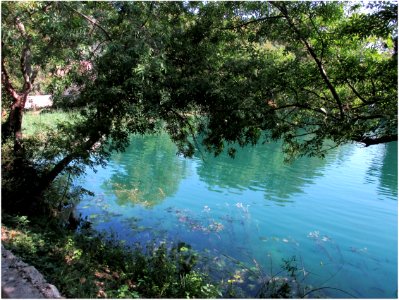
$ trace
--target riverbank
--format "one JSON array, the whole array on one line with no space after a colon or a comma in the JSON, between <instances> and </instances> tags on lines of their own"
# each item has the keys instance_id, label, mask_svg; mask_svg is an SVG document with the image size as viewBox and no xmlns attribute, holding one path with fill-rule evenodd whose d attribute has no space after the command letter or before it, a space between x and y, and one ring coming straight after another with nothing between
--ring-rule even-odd
<instances>
[{"instance_id":1,"label":"riverbank","mask_svg":"<svg viewBox=\"0 0 399 300\"><path fill-rule=\"evenodd\" d=\"M21 264L22 268L32 269L27 264L34 266L47 280L59 288L60 293L67 298L213 298L222 296L217 287L208 280L206 274L201 273L195 266L195 255L187 244L181 243L170 249L164 244L157 245L149 243L144 247L129 248L111 237L106 237L88 228L80 228L80 232L73 232L51 223L47 220L30 220L25 217L3 215L2 222L2 245L26 262ZM37 275L38 271L31 271ZM24 272L20 272L24 278Z\"/></svg>"}]
</instances>

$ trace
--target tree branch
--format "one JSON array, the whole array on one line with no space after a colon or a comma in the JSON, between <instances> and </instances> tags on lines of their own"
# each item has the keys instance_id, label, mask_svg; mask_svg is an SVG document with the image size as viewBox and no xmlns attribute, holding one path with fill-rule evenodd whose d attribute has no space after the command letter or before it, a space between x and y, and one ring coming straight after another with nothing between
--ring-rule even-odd
<instances>
[{"instance_id":1,"label":"tree branch","mask_svg":"<svg viewBox=\"0 0 399 300\"><path fill-rule=\"evenodd\" d=\"M360 94L350 82L349 79L346 79L346 81L348 85L352 91L363 103L370 104L370 102L364 99Z\"/></svg>"},{"instance_id":2,"label":"tree branch","mask_svg":"<svg viewBox=\"0 0 399 300\"><path fill-rule=\"evenodd\" d=\"M200 154L202 159L205 160L199 144L195 135L195 133L193 128L191 125L182 115L172 108L169 108L170 111L174 114L184 123L188 125L190 132L191 135L193 139L195 145Z\"/></svg>"},{"instance_id":3,"label":"tree branch","mask_svg":"<svg viewBox=\"0 0 399 300\"><path fill-rule=\"evenodd\" d=\"M328 76L323 64L308 41L301 34L301 33L292 20L289 15L285 3L280 4L273 2L270 3L277 8L284 16L288 23L290 27L294 32L297 36L300 41L304 44L308 52L316 63L317 67L322 78L325 83L330 91L340 111L340 115L341 121L344 117L344 112L341 100L334 86L331 82Z\"/></svg>"},{"instance_id":4,"label":"tree branch","mask_svg":"<svg viewBox=\"0 0 399 300\"><path fill-rule=\"evenodd\" d=\"M306 104L295 103L293 104L288 104L283 106L279 106L272 109L272 110L276 111L281 109L292 108L296 108L301 109L308 110L324 115L322 116L326 116L326 112L321 109L317 109L313 108Z\"/></svg>"},{"instance_id":5,"label":"tree branch","mask_svg":"<svg viewBox=\"0 0 399 300\"><path fill-rule=\"evenodd\" d=\"M29 93L32 89L34 80L37 74L37 70L32 72L31 61L31 53L30 49L31 37L27 33L24 25L21 21L19 17L15 17L15 24L22 37L25 39L25 45L22 50L20 62L20 68L22 75L24 79L24 84L22 93L25 94Z\"/></svg>"},{"instance_id":6,"label":"tree branch","mask_svg":"<svg viewBox=\"0 0 399 300\"><path fill-rule=\"evenodd\" d=\"M72 7L68 5L63 2L59 2L63 5L79 15L88 21L92 24L100 29L106 36L109 41L112 41L112 39L110 35L105 29L105 28L98 23L97 22L86 15L78 11Z\"/></svg>"},{"instance_id":7,"label":"tree branch","mask_svg":"<svg viewBox=\"0 0 399 300\"><path fill-rule=\"evenodd\" d=\"M321 62L323 59L325 48L325 44L324 39L323 39L321 34L318 28L314 22L314 21L311 14L308 15L308 16L313 28L319 37L322 47L320 58Z\"/></svg>"},{"instance_id":8,"label":"tree branch","mask_svg":"<svg viewBox=\"0 0 399 300\"><path fill-rule=\"evenodd\" d=\"M328 100L324 97L311 90L304 88L302 90L309 93L314 95L319 98L325 101L326 101Z\"/></svg>"},{"instance_id":9,"label":"tree branch","mask_svg":"<svg viewBox=\"0 0 399 300\"><path fill-rule=\"evenodd\" d=\"M23 93L29 92L32 88L32 84L31 79L32 72L31 68L30 59L31 54L28 42L29 43L27 40L27 44L22 51L20 63L20 66L24 81Z\"/></svg>"},{"instance_id":10,"label":"tree branch","mask_svg":"<svg viewBox=\"0 0 399 300\"><path fill-rule=\"evenodd\" d=\"M148 15L147 17L140 27L142 29L148 21L150 19L150 15L152 11L154 6L154 2L151 2Z\"/></svg>"},{"instance_id":11,"label":"tree branch","mask_svg":"<svg viewBox=\"0 0 399 300\"><path fill-rule=\"evenodd\" d=\"M15 19L15 23L18 30L24 38L25 36L26 38L26 32L25 28L23 24L20 20L19 17L16 17Z\"/></svg>"},{"instance_id":12,"label":"tree branch","mask_svg":"<svg viewBox=\"0 0 399 300\"><path fill-rule=\"evenodd\" d=\"M38 189L39 194L49 187L50 185L60 173L64 171L64 170L72 161L82 157L82 152L86 151L90 151L96 143L100 140L101 136L100 134L96 133L89 138L83 145L74 151L73 151L67 155L62 159L47 173L41 178L40 183Z\"/></svg>"},{"instance_id":13,"label":"tree branch","mask_svg":"<svg viewBox=\"0 0 399 300\"><path fill-rule=\"evenodd\" d=\"M94 50L90 52L90 56L89 56L88 60L91 60L96 54L96 52L100 47L106 40L105 40L103 41L102 41L98 44Z\"/></svg>"},{"instance_id":14,"label":"tree branch","mask_svg":"<svg viewBox=\"0 0 399 300\"><path fill-rule=\"evenodd\" d=\"M355 138L354 140L357 142L365 144L366 148L367 147L371 145L375 145L383 143L393 142L394 141L398 141L398 138L397 134L393 134L395 135L387 135L379 137L367 137Z\"/></svg>"},{"instance_id":15,"label":"tree branch","mask_svg":"<svg viewBox=\"0 0 399 300\"><path fill-rule=\"evenodd\" d=\"M13 86L10 79L7 71L5 67L5 64L4 55L2 55L1 60L1 68L2 82L6 90L13 99L18 99L20 96Z\"/></svg>"}]
</instances>

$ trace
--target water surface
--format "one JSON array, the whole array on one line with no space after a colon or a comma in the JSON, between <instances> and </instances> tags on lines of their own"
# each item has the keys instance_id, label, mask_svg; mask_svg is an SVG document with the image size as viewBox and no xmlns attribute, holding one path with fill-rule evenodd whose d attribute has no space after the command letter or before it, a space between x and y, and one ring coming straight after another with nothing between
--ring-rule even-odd
<instances>
[{"instance_id":1,"label":"water surface","mask_svg":"<svg viewBox=\"0 0 399 300\"><path fill-rule=\"evenodd\" d=\"M329 286L344 290L358 298L396 298L398 278L397 273L397 142L365 148L358 145L347 145L334 150L325 159L311 158L302 158L289 165L283 163L283 156L278 143L260 145L239 150L234 160L223 154L217 158L205 153L192 159L185 159L176 155L176 148L165 134L155 136L135 136L126 152L114 155L109 165L95 173L90 172L81 181L85 187L96 193L96 197L90 197L81 202L78 207L79 212L88 217L97 229L111 231L129 243L162 240L183 241L212 258L206 266L211 273L216 266L230 268L228 261L240 260L247 266L260 268L267 274L277 272L283 260L295 256L298 266L305 276L305 282L315 287ZM322 294L327 297L348 297L348 295L333 289L325 289ZM217 276L227 280L235 274L233 269ZM257 286L241 285L251 297L251 288L255 291Z\"/></svg>"}]
</instances>

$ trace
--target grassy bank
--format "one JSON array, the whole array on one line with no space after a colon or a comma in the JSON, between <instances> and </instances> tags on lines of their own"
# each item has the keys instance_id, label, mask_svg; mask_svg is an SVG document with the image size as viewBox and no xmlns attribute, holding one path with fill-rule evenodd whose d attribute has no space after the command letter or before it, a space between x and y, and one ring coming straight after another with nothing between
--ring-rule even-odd
<instances>
[{"instance_id":1,"label":"grassy bank","mask_svg":"<svg viewBox=\"0 0 399 300\"><path fill-rule=\"evenodd\" d=\"M232 258L228 258L237 266L233 274L228 266L220 267L218 273L229 280L212 281L208 273L199 267L204 260L211 264L213 259L202 257L188 245L182 242L174 244L148 242L145 246L137 245L131 248L115 238L103 235L90 228L84 221L78 231L73 231L63 228L54 220L34 219L30 220L23 216L12 216L2 213L2 244L25 262L36 267L45 277L46 281L56 286L64 297L71 298L246 298L324 298L322 291L330 287L313 288L303 283L302 271L296 265L295 257L283 261L281 268L273 275L268 275L261 270L260 266L250 267ZM245 288L251 285L256 289L250 293ZM348 295L345 291L340 291Z\"/></svg>"},{"instance_id":2,"label":"grassy bank","mask_svg":"<svg viewBox=\"0 0 399 300\"><path fill-rule=\"evenodd\" d=\"M150 242L144 249L139 246L133 248L125 246L122 242L103 236L88 228L82 229L78 232L72 232L44 220L29 220L25 217L3 215L2 222L2 243L8 249L28 263L35 266L44 275L48 281L57 286L61 293L68 298L194 298L211 298L220 297L221 293L215 285L210 283L206 275L195 268L197 256L188 245L180 243L169 249L165 244L156 245Z\"/></svg>"}]
</instances>

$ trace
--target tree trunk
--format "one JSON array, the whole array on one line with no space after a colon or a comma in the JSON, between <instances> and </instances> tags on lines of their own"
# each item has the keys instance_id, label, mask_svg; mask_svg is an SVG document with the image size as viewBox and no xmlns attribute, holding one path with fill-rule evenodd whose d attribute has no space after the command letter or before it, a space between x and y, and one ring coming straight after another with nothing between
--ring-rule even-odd
<instances>
[{"instance_id":1,"label":"tree trunk","mask_svg":"<svg viewBox=\"0 0 399 300\"><path fill-rule=\"evenodd\" d=\"M14 100L10 110L8 118L6 122L3 126L5 126L3 133L3 138L6 139L12 137L14 141L14 153L16 154L22 147L21 143L22 139L22 127L23 111L26 101L28 94L27 93L20 95Z\"/></svg>"},{"instance_id":2,"label":"tree trunk","mask_svg":"<svg viewBox=\"0 0 399 300\"><path fill-rule=\"evenodd\" d=\"M80 148L72 152L67 155L62 159L48 172L43 175L40 179L38 184L37 191L35 196L40 197L43 193L53 182L65 169L71 162L82 157L84 152L89 152L93 147L101 138L101 134L97 133L91 136L87 141L82 144Z\"/></svg>"}]
</instances>

